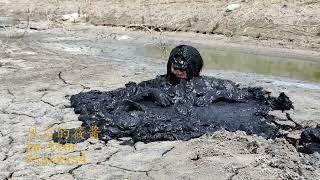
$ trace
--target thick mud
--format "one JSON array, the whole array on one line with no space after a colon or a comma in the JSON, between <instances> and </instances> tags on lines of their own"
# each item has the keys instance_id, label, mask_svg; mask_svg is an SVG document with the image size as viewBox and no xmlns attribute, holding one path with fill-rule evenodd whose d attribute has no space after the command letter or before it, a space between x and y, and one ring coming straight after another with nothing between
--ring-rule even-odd
<instances>
[{"instance_id":1,"label":"thick mud","mask_svg":"<svg viewBox=\"0 0 320 180\"><path fill-rule=\"evenodd\" d=\"M303 131L301 135L301 143L305 144L304 145L304 147L299 150L301 151L310 154L314 153L315 152L319 152L320 154L320 129L319 127L317 128L308 128Z\"/></svg>"},{"instance_id":2,"label":"thick mud","mask_svg":"<svg viewBox=\"0 0 320 180\"><path fill-rule=\"evenodd\" d=\"M99 139L105 141L125 137L131 137L134 142L140 141L144 142L182 140L188 140L223 129L233 132L239 130L244 131L248 134L256 134L268 138L273 138L281 136L279 132L279 127L272 123L272 117L267 114L271 110L289 110L293 108L292 103L287 96L282 92L278 98L268 96L268 93L261 88L252 87L246 88L239 88L233 81L208 77L197 77L174 86L167 81L166 76L160 76L155 79L142 82L138 84L134 83L126 84L126 87L107 92L94 91L84 92L71 96L71 107L73 107L76 113L80 114L79 119L82 123L85 134L89 135L90 127L97 126L100 132ZM67 139L55 133L55 141L63 143L76 143L77 139L71 138Z\"/></svg>"}]
</instances>

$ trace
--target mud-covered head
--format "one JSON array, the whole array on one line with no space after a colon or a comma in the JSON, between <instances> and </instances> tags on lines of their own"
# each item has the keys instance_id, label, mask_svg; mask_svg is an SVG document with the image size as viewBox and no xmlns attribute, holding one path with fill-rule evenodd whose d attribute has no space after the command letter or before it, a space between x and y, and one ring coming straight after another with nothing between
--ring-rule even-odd
<instances>
[{"instance_id":1,"label":"mud-covered head","mask_svg":"<svg viewBox=\"0 0 320 180\"><path fill-rule=\"evenodd\" d=\"M182 79L189 80L193 78L194 77L198 77L202 68L203 64L203 61L201 56L197 49L191 46L185 45L180 45L176 47L171 51L167 65L167 77L171 84L178 84Z\"/></svg>"}]
</instances>

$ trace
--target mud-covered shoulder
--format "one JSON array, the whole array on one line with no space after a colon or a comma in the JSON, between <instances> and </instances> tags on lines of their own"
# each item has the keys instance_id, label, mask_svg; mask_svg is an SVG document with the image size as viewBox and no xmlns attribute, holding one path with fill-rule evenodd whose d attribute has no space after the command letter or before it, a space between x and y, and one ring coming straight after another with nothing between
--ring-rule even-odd
<instances>
[{"instance_id":1,"label":"mud-covered shoulder","mask_svg":"<svg viewBox=\"0 0 320 180\"><path fill-rule=\"evenodd\" d=\"M167 76L165 75L159 75L157 76L153 79L148 80L144 81L143 81L137 84L141 87L155 88L159 88L161 87L170 85L170 84L167 79Z\"/></svg>"}]
</instances>

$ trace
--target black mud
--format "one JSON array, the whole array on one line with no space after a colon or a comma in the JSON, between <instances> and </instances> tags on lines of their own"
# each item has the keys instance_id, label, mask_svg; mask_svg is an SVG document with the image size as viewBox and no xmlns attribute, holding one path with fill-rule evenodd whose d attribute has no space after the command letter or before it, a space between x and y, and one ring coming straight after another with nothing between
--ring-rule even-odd
<instances>
[{"instance_id":1,"label":"black mud","mask_svg":"<svg viewBox=\"0 0 320 180\"><path fill-rule=\"evenodd\" d=\"M301 135L301 139L300 142L303 147L299 149L300 151L305 153L310 154L314 152L316 152L320 153L320 127L316 128L308 128L303 131Z\"/></svg>"},{"instance_id":2,"label":"black mud","mask_svg":"<svg viewBox=\"0 0 320 180\"><path fill-rule=\"evenodd\" d=\"M107 92L93 91L76 94L71 97L71 105L77 113L84 129L84 139L89 137L90 128L97 126L99 130L99 139L105 141L125 137L131 137L134 142L140 141L144 142L182 140L187 140L198 137L206 133L210 134L218 130L223 129L230 131L235 131L239 130L247 132L249 134L255 134L268 138L280 137L279 128L272 121L272 116L267 115L269 111L274 109L283 110L288 110L293 107L292 103L284 93L281 93L279 97L271 97L269 93L260 88L240 88L233 82L228 80L218 79L211 77L200 77L194 78L189 81L183 81L179 84L175 86L170 85L167 81L165 76L158 76L157 78L137 84L131 82L125 85L126 87ZM72 138L66 139L55 133L54 140L63 143L76 143L84 140Z\"/></svg>"}]
</instances>

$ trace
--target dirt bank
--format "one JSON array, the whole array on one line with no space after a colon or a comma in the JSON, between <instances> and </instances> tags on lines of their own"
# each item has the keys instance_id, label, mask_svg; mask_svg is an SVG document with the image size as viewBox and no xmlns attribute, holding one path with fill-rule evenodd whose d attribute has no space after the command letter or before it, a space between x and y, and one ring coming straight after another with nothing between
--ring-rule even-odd
<instances>
[{"instance_id":1,"label":"dirt bank","mask_svg":"<svg viewBox=\"0 0 320 180\"><path fill-rule=\"evenodd\" d=\"M134 1L128 0L112 0L108 1L98 0L80 0L76 1L58 0L49 0L45 1L39 0L30 0L26 1L16 0L1 0L0 15L13 15L25 21L29 16L31 20L47 20L51 26L57 26L56 22L62 19L76 22L80 21L87 22L96 25L119 26L132 27L148 30L167 31L187 31L208 34L222 35L235 42L243 42L254 45L258 44L263 46L308 49L319 51L320 47L320 2L316 0L306 0L302 1L292 0L285 1L277 0L240 0L228 1L200 0L196 1L190 0L153 0L149 1L141 0ZM227 6L232 4L239 4L240 8L227 12L226 11ZM78 13L75 17L62 17L64 14Z\"/></svg>"}]
</instances>

